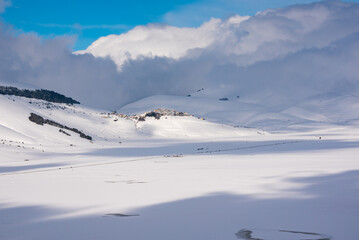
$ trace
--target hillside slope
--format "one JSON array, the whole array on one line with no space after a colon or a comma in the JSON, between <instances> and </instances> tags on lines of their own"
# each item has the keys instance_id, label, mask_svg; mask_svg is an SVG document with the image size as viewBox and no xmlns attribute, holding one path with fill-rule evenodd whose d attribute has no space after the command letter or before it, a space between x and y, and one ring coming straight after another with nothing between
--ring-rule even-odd
<instances>
[{"instance_id":1,"label":"hillside slope","mask_svg":"<svg viewBox=\"0 0 359 240\"><path fill-rule=\"evenodd\" d=\"M164 116L159 119L152 117L146 117L144 121L140 121L132 117L108 112L101 112L79 105L73 105L47 102L45 101L14 96L6 96L0 95L0 113L1 117L0 122L1 133L8 138L17 141L36 142L54 144L66 144L70 143L84 145L88 145L88 141L79 137L79 134L69 129L76 129L92 137L92 143L107 141L110 143L115 143L132 139L171 138L217 138L225 137L230 138L257 134L257 130L253 129L239 128L208 122L193 116ZM40 125L28 119L32 114L62 126L62 127L45 124ZM146 111L140 113L145 115Z\"/></svg>"},{"instance_id":2,"label":"hillside slope","mask_svg":"<svg viewBox=\"0 0 359 240\"><path fill-rule=\"evenodd\" d=\"M275 100L276 97L270 94L264 94L255 98L242 97L229 94L225 91L218 91L214 97L211 90L204 89L186 96L179 96L159 95L146 98L127 105L117 111L130 114L145 112L157 107L173 109L190 113L213 122L229 124L235 126L244 126L257 128L272 131L282 131L305 130L308 126L319 127L322 125L357 125L359 121L359 97L354 95L335 93L329 93L317 95L295 102L287 101L279 102Z\"/></svg>"},{"instance_id":3,"label":"hillside slope","mask_svg":"<svg viewBox=\"0 0 359 240\"><path fill-rule=\"evenodd\" d=\"M155 96L127 106L127 112L102 112L79 105L60 104L13 96L0 96L0 238L25 240L70 239L126 239L187 240L210 239L263 239L268 240L331 239L352 240L359 234L356 224L359 220L357 186L358 180L358 154L359 132L354 120L346 123L341 121L356 114L343 106L356 98L334 98L325 105L342 102L338 112L331 111L313 115L318 108L303 103L286 109L287 113L278 110L268 115L259 104L239 103L228 97L228 101L191 97ZM270 127L283 124L285 116L300 120L302 131L291 131L292 124L285 125L280 133L270 133L253 128L244 128L232 126L247 111L248 119L261 119ZM208 117L211 122L184 112L164 110L157 107L167 107ZM93 139L81 138L74 128ZM38 116L38 121L30 121L29 116ZM257 122L247 121L249 125Z\"/></svg>"}]
</instances>

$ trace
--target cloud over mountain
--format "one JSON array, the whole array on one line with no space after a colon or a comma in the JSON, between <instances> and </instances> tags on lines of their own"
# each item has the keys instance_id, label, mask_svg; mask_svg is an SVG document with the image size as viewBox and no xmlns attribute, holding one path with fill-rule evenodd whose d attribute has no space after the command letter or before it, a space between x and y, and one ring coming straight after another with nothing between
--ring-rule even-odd
<instances>
[{"instance_id":1,"label":"cloud over mountain","mask_svg":"<svg viewBox=\"0 0 359 240\"><path fill-rule=\"evenodd\" d=\"M77 99L81 102L98 107L106 106L111 107L113 99L103 97L109 94L116 95L116 89L113 88L118 78L118 74L115 64L110 60L96 58L90 55L85 55L77 56L71 53L69 46L72 44L73 39L69 38L57 38L49 40L44 40L34 34L22 34L17 32L5 25L0 25L0 81L8 83L21 83L39 88L43 88L57 91Z\"/></svg>"},{"instance_id":2,"label":"cloud over mountain","mask_svg":"<svg viewBox=\"0 0 359 240\"><path fill-rule=\"evenodd\" d=\"M214 95L241 95L248 101L253 101L265 104L278 104L284 101L297 101L314 95L333 91L339 94L357 94L359 81L359 50L359 4L337 1L326 1L305 5L297 5L281 9L267 10L249 18L236 16L226 19L213 19L197 28L182 28L164 25L153 25L139 26L124 34L103 37L93 43L87 50L73 54L68 49L68 39L56 39L44 41L37 36L12 33L2 27L0 39L1 62L0 73L3 79L27 83L40 87L56 90L73 97L88 105L113 109L135 100L157 94L183 95L203 87L207 88Z\"/></svg>"},{"instance_id":3,"label":"cloud over mountain","mask_svg":"<svg viewBox=\"0 0 359 240\"><path fill-rule=\"evenodd\" d=\"M307 5L298 5L286 8L267 10L248 19L236 16L224 20L214 19L196 29L167 27L160 28L152 25L136 28L129 32L118 36L103 37L86 50L96 55L107 56L113 59L122 68L119 81L128 83L123 87L129 90L123 97L129 101L155 94L184 94L202 87L215 89L212 94L240 94L260 101L263 97L263 104L292 100L297 101L312 95L326 92L344 90L345 86L354 91L359 82L357 69L358 61L357 43L359 42L359 4L338 1L326 1ZM183 38L190 44L180 44ZM273 96L269 102L267 96ZM156 51L157 47L164 51Z\"/></svg>"}]
</instances>

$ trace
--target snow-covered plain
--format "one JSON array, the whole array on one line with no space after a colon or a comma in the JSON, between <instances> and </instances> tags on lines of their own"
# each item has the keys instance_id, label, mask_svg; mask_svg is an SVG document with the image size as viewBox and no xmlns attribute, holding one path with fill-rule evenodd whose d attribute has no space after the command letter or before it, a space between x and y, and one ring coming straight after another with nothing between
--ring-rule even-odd
<instances>
[{"instance_id":1,"label":"snow-covered plain","mask_svg":"<svg viewBox=\"0 0 359 240\"><path fill-rule=\"evenodd\" d=\"M143 123L79 105L50 104L43 101L10 96L0 96L0 239L125 239L188 240L211 239L215 240L248 239L281 240L322 239L355 240L359 237L359 156L358 99L354 96L321 96L293 105L284 105L272 109L258 103L229 97L228 101L207 98L196 93L190 97L156 96L125 106L117 112L128 114L140 114L160 107L189 112L192 116L163 116L158 120L148 116ZM93 141L81 138L75 133L66 130L71 136L59 132L59 128L47 125L38 125L28 120L31 112L78 130L93 137Z\"/></svg>"}]
</instances>

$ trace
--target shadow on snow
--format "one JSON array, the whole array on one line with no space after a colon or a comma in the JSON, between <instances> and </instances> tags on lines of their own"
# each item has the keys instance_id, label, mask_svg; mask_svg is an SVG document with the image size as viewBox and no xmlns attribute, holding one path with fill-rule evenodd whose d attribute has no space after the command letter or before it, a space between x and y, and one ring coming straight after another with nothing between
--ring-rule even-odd
<instances>
[{"instance_id":1,"label":"shadow on snow","mask_svg":"<svg viewBox=\"0 0 359 240\"><path fill-rule=\"evenodd\" d=\"M314 177L293 178L287 179L289 182L305 184L303 188L295 191L299 191L303 198L290 197L291 189L288 190L288 197L268 198L260 198L248 195L235 195L228 193L221 193L169 202L141 208L134 210L130 213L111 213L105 212L95 215L49 220L45 218L71 211L62 209L55 209L43 206L8 207L4 202L0 209L0 239L60 239L121 239L130 240L134 239L181 240L219 239L223 240L238 239L238 231L242 229L278 231L279 230L317 233L328 236L332 239L349 240L356 239L359 234L359 229L356 225L359 221L359 170ZM266 240L271 238L262 238Z\"/></svg>"}]
</instances>

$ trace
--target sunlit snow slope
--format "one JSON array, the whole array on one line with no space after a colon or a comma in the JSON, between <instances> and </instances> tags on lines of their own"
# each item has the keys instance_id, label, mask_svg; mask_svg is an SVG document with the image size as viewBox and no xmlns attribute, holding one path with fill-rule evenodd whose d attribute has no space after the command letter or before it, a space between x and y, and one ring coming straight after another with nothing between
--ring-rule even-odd
<instances>
[{"instance_id":1,"label":"sunlit snow slope","mask_svg":"<svg viewBox=\"0 0 359 240\"><path fill-rule=\"evenodd\" d=\"M286 103L277 108L269 108L260 102L249 102L242 98L223 96L224 99L207 95L205 89L190 96L154 96L126 106L116 112L105 112L79 105L61 104L14 96L0 96L0 239L119 239L193 240L204 239L258 239L269 240L330 239L353 240L359 235L356 225L359 220L359 196L357 186L359 182L359 132L357 122L357 98L353 96L319 96L294 105ZM47 123L40 125L28 120L33 113ZM70 129L76 129L93 139L81 138L79 133ZM158 117L155 112L172 113ZM152 111L160 107L177 111L161 110Z\"/></svg>"},{"instance_id":2,"label":"sunlit snow slope","mask_svg":"<svg viewBox=\"0 0 359 240\"><path fill-rule=\"evenodd\" d=\"M159 95L146 98L123 107L118 111L131 114L148 111L156 107L175 109L178 111L184 111L217 123L224 123L236 126L242 126L253 127L271 131L280 131L302 129L301 126L305 128L310 125L314 125L318 127L323 124L340 125L348 125L357 124L359 120L359 97L355 95L340 93L328 93L316 95L297 102L276 100L276 96L269 93L252 97L245 97L231 94L225 91L217 91L214 96L213 90L199 89L196 93L191 93L187 96L179 96Z\"/></svg>"}]
</instances>

